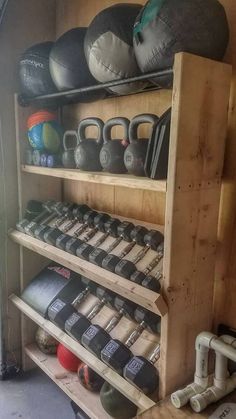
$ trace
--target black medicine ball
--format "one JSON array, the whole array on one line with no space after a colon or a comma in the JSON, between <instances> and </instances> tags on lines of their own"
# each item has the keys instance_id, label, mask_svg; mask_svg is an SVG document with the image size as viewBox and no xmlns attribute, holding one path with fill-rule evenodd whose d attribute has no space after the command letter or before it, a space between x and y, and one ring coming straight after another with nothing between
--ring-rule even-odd
<instances>
[{"instance_id":1,"label":"black medicine ball","mask_svg":"<svg viewBox=\"0 0 236 419\"><path fill-rule=\"evenodd\" d=\"M84 39L88 28L81 27L79 28L73 28L62 35L55 43L50 54L50 70L52 78L55 84L60 91L92 86L97 84L97 82L90 73L84 53ZM99 90L95 92L85 93L79 96L78 100L83 101L89 101L105 97L105 90Z\"/></svg>"},{"instance_id":2,"label":"black medicine ball","mask_svg":"<svg viewBox=\"0 0 236 419\"><path fill-rule=\"evenodd\" d=\"M53 46L53 42L43 42L35 45L26 50L23 54L20 59L19 66L19 75L20 89L23 94L29 97L32 97L56 92L57 90L54 84L50 74L49 67L49 55Z\"/></svg>"},{"instance_id":3,"label":"black medicine ball","mask_svg":"<svg viewBox=\"0 0 236 419\"><path fill-rule=\"evenodd\" d=\"M90 24L87 31L84 44L84 48L85 54L89 68L93 76L100 82L108 82L139 75L141 70L138 67L133 47L133 28L136 18L142 7L137 4L129 4L124 3L120 4L116 4L103 10L97 14ZM112 87L108 89L115 93L124 94L141 90L145 87L146 83L136 82L137 83L128 84L117 87Z\"/></svg>"}]
</instances>

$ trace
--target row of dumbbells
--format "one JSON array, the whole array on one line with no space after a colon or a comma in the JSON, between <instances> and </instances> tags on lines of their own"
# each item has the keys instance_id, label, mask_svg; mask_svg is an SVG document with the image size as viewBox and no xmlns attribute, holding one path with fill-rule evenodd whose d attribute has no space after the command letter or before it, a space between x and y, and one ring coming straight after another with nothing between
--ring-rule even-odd
<instances>
[{"instance_id":1,"label":"row of dumbbells","mask_svg":"<svg viewBox=\"0 0 236 419\"><path fill-rule=\"evenodd\" d=\"M133 356L130 349L140 336L145 329L160 334L161 318L157 315L100 286L96 286L93 282L82 276L80 286L79 293L71 305L60 299L56 299L48 308L48 318L55 324L83 345L88 350L110 367L146 394L151 394L158 388L158 373L154 363L158 360L160 353L160 348L159 343L148 359L141 356ZM124 316L139 323L130 334L126 338L124 343L117 339L112 339L109 333L116 327ZM91 321L100 311L105 305L111 307L116 310L115 314L108 322L104 328L96 324L92 324ZM86 299L91 294L95 295L99 300L90 310L86 316L79 312L79 307Z\"/></svg>"},{"instance_id":2,"label":"row of dumbbells","mask_svg":"<svg viewBox=\"0 0 236 419\"><path fill-rule=\"evenodd\" d=\"M154 275L149 275L159 264L163 257L164 236L158 230L149 230L142 226L126 221L122 221L107 214L95 211L85 205L49 201L43 204L38 203L40 210L38 215L31 220L27 217L16 224L18 230L79 257L118 275L154 291L159 292L161 287L160 282L162 278L162 269L158 269ZM137 270L136 266L145 256L150 251L154 251L152 259L147 264L142 271ZM126 258L138 244L138 251L131 257ZM114 254L115 250L122 243L126 243L118 253ZM92 244L89 242L98 234L99 238ZM108 246L104 247L108 238L112 238Z\"/></svg>"}]
</instances>

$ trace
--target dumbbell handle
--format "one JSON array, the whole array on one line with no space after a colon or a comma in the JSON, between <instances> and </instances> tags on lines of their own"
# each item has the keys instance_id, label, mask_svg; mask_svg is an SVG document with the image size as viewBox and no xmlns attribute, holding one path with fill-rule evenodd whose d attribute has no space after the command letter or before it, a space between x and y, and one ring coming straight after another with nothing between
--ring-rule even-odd
<instances>
[{"instance_id":1,"label":"dumbbell handle","mask_svg":"<svg viewBox=\"0 0 236 419\"><path fill-rule=\"evenodd\" d=\"M103 307L106 303L106 299L104 298L100 300L93 308L89 313L87 316L88 321L89 320L92 320L98 313Z\"/></svg>"},{"instance_id":2,"label":"dumbbell handle","mask_svg":"<svg viewBox=\"0 0 236 419\"><path fill-rule=\"evenodd\" d=\"M114 329L121 319L126 313L124 309L122 309L124 308L120 309L118 313L111 319L107 325L106 324L105 331L107 331L109 333Z\"/></svg>"},{"instance_id":3,"label":"dumbbell handle","mask_svg":"<svg viewBox=\"0 0 236 419\"><path fill-rule=\"evenodd\" d=\"M90 288L88 287L86 287L74 300L72 303L72 304L76 310L77 309L77 305L78 307L82 302L88 295L90 292Z\"/></svg>"},{"instance_id":4,"label":"dumbbell handle","mask_svg":"<svg viewBox=\"0 0 236 419\"><path fill-rule=\"evenodd\" d=\"M145 269L143 272L146 276L149 272L151 272L160 261L163 257L163 252L161 251L159 252L158 252L157 256L153 259Z\"/></svg>"},{"instance_id":5,"label":"dumbbell handle","mask_svg":"<svg viewBox=\"0 0 236 419\"><path fill-rule=\"evenodd\" d=\"M145 329L147 327L146 322L142 321L138 326L131 334L128 338L125 343L125 346L129 348L135 343L141 334Z\"/></svg>"},{"instance_id":6,"label":"dumbbell handle","mask_svg":"<svg viewBox=\"0 0 236 419\"><path fill-rule=\"evenodd\" d=\"M151 362L153 365L160 357L160 344L158 344L156 348L154 350L149 357L149 360L148 358L149 362Z\"/></svg>"}]
</instances>

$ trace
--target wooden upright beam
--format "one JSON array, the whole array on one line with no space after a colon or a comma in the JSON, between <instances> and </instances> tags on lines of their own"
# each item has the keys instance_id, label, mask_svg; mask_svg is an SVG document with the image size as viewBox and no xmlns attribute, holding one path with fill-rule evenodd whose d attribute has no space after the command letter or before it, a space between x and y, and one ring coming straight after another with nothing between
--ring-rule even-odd
<instances>
[{"instance_id":1,"label":"wooden upright beam","mask_svg":"<svg viewBox=\"0 0 236 419\"><path fill-rule=\"evenodd\" d=\"M163 397L193 379L195 357L194 344L197 334L204 330L210 330L212 326L212 311L214 274L221 181L227 126L227 120L231 72L231 66L185 53L176 54L174 74L170 149L165 228L164 285L163 293L169 308L168 314L162 319L161 346L161 396Z\"/></svg>"}]
</instances>

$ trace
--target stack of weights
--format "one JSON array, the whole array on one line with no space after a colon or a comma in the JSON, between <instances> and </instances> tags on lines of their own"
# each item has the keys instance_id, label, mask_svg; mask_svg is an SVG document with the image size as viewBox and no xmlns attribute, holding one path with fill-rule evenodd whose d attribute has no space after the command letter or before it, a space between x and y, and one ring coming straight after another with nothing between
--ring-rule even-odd
<instances>
[{"instance_id":1,"label":"stack of weights","mask_svg":"<svg viewBox=\"0 0 236 419\"><path fill-rule=\"evenodd\" d=\"M26 164L32 164L38 166L51 167L56 167L59 163L59 153L61 149L62 137L63 132L61 127L57 120L57 114L46 110L40 110L29 117L27 122L28 134L28 139L31 147L26 150L26 154L25 159Z\"/></svg>"}]
</instances>

